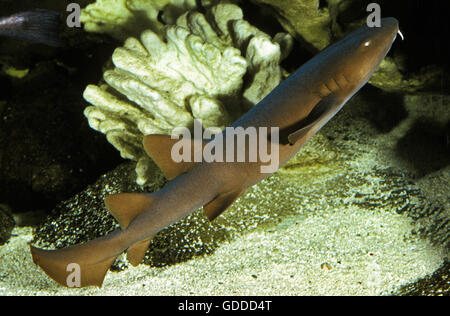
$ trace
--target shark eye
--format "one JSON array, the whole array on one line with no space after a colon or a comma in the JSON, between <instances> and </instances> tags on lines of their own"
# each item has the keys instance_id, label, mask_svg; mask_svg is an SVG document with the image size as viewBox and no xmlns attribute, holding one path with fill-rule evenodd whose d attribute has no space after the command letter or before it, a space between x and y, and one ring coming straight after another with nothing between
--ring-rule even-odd
<instances>
[{"instance_id":1,"label":"shark eye","mask_svg":"<svg viewBox=\"0 0 450 316\"><path fill-rule=\"evenodd\" d=\"M364 45L365 47L369 47L371 45L371 41L369 40L365 42Z\"/></svg>"}]
</instances>

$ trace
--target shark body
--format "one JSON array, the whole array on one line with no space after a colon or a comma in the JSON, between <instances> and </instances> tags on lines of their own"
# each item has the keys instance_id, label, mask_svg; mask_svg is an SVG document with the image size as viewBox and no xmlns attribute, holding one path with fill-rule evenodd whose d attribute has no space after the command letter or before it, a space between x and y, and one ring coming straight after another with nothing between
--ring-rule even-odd
<instances>
[{"instance_id":1,"label":"shark body","mask_svg":"<svg viewBox=\"0 0 450 316\"><path fill-rule=\"evenodd\" d=\"M210 162L174 163L169 152L175 141L166 135L148 135L144 137L144 147L149 155L161 169L167 178L172 179L163 189L150 194L126 193L107 196L105 202L108 209L121 225L122 229L84 244L58 250L43 250L31 246L33 259L52 279L67 287L67 266L72 263L79 264L81 274L80 287L91 285L101 286L107 271L118 255L127 250L128 259L134 266L141 262L152 238L162 229L176 222L202 207L210 220L214 219L236 200L246 189L270 175L261 171L262 161L248 162ZM397 19L385 17L380 28L362 27L325 49L300 68L260 102L233 124L233 127L254 127L279 128L279 140L276 144L278 152L280 167L294 156L305 143L340 110L345 103L366 83L388 52L399 31ZM216 137L209 142L204 142L203 146L216 142Z\"/></svg>"}]
</instances>

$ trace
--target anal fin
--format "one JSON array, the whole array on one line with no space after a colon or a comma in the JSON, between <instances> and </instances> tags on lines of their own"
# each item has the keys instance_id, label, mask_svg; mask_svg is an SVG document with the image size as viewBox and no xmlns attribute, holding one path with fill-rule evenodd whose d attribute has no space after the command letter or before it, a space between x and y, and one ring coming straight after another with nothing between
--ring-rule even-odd
<instances>
[{"instance_id":1,"label":"anal fin","mask_svg":"<svg viewBox=\"0 0 450 316\"><path fill-rule=\"evenodd\" d=\"M146 252L149 247L150 243L153 238L154 237L152 237L145 240L139 242L133 245L127 249L127 259L133 266L137 266L141 263L144 258Z\"/></svg>"},{"instance_id":2,"label":"anal fin","mask_svg":"<svg viewBox=\"0 0 450 316\"><path fill-rule=\"evenodd\" d=\"M237 190L219 194L216 198L215 198L207 204L202 207L208 219L212 221L216 218L221 214L230 206L245 192L246 188L241 190L241 188Z\"/></svg>"},{"instance_id":3,"label":"anal fin","mask_svg":"<svg viewBox=\"0 0 450 316\"><path fill-rule=\"evenodd\" d=\"M308 126L310 125L307 126L288 135L288 140L290 145L293 145L299 141L299 140L304 139L306 138L309 131L311 130L312 126Z\"/></svg>"}]
</instances>

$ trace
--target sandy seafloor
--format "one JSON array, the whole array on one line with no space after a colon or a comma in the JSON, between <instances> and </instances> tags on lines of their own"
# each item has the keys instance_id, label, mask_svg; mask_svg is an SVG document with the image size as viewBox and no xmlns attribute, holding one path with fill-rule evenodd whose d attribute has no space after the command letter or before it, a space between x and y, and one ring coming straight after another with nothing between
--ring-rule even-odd
<instances>
[{"instance_id":1,"label":"sandy seafloor","mask_svg":"<svg viewBox=\"0 0 450 316\"><path fill-rule=\"evenodd\" d=\"M8 246L0 248L0 258L3 263L0 268L0 295L277 295L367 295L390 294L401 286L435 271L442 262L442 253L419 238L411 239L404 237L411 231L410 220L404 216L391 214L370 214L346 210L322 216L310 218L303 221L288 220L269 232L255 231L222 246L214 254L196 258L187 262L164 268L150 268L144 265L118 273L108 273L102 288L68 289L58 286L33 264L30 254L27 250L27 242L32 238L30 229L18 229L14 232L20 236L12 238ZM370 236L359 236L366 233L371 231Z\"/></svg>"},{"instance_id":2,"label":"sandy seafloor","mask_svg":"<svg viewBox=\"0 0 450 316\"><path fill-rule=\"evenodd\" d=\"M388 134L373 135L365 138L375 141L360 142L361 137L351 144L342 147L333 145L337 153L330 155L331 151L315 145L325 137L316 136L304 153L305 159L309 157L308 151L315 153L323 151L319 156L337 160L340 155L347 157L343 163L345 173L325 158L306 166L307 171L315 169L317 173L307 177L301 172L293 176L280 173L255 186L232 207L224 216L233 216L240 205L248 205L250 200L256 196L258 203L267 199L273 209L290 208L299 210L283 216L275 223L268 225L259 225L238 233L231 239L222 243L211 254L194 257L184 262L159 268L143 265L120 272L108 272L102 288L68 289L61 287L47 277L32 261L27 244L32 238L32 229L28 227L15 228L12 237L8 243L0 247L0 295L385 295L394 294L400 287L432 273L444 262L448 249L418 234L415 222L406 212L399 212L391 192L380 193L382 184L387 181L386 175L376 175L373 170L402 164L392 154L397 140L403 137L413 119L413 115ZM431 173L415 183L429 196L446 194L445 184L449 178L449 167L435 173ZM349 109L337 117L332 128L338 129L344 126L358 126L351 118L359 111L359 100L349 103ZM358 153L349 160L344 152L357 149ZM413 114L415 107L407 103L407 110ZM348 184L340 194L341 183ZM444 216L448 216L448 208L444 208ZM262 213L257 215L262 217L271 215ZM359 127L368 123L361 121ZM372 202L373 207L365 207ZM328 184L328 192L324 191Z\"/></svg>"}]
</instances>

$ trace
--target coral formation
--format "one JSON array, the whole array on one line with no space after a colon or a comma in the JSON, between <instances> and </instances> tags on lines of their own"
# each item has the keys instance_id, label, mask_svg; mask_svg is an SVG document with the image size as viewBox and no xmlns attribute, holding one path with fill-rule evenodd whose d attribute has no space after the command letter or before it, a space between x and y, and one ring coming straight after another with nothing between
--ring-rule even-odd
<instances>
[{"instance_id":1,"label":"coral formation","mask_svg":"<svg viewBox=\"0 0 450 316\"><path fill-rule=\"evenodd\" d=\"M208 8L206 15L195 11L189 11L179 17L175 25L168 25L161 36L150 30L144 31L139 40L133 37L126 40L124 46L116 49L112 57L114 69L107 70L104 74L105 84L99 86L91 85L85 89L84 98L94 106L87 107L84 113L91 127L105 134L109 142L120 150L122 157L137 161L137 183L144 184L148 177L146 172L151 164L141 145L142 136L149 134L170 134L173 128L181 126L191 127L194 119L202 119L204 127L226 127L271 91L283 80L284 73L279 63L290 53L292 45L292 37L284 33L277 34L272 38L244 20L242 11L238 6L231 4L219 4Z\"/></svg>"},{"instance_id":2,"label":"coral formation","mask_svg":"<svg viewBox=\"0 0 450 316\"><path fill-rule=\"evenodd\" d=\"M80 20L84 25L86 32L106 33L119 40L125 40L131 36L139 36L143 30L149 29L155 32L160 33L165 24L173 24L175 23L177 17L188 10L196 7L196 0L155 0L151 1L141 0L99 0L83 8ZM158 16L163 8L165 13L160 16L165 23L158 20Z\"/></svg>"}]
</instances>

